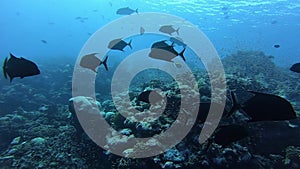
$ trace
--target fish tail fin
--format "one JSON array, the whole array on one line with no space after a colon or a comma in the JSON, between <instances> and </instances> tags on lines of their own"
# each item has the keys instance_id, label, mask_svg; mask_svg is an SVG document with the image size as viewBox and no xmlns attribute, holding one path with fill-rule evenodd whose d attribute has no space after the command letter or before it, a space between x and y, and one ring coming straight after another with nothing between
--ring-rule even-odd
<instances>
[{"instance_id":1,"label":"fish tail fin","mask_svg":"<svg viewBox=\"0 0 300 169\"><path fill-rule=\"evenodd\" d=\"M177 55L181 56L181 57L185 62L186 60L183 54L185 52L186 48L185 48Z\"/></svg>"},{"instance_id":2,"label":"fish tail fin","mask_svg":"<svg viewBox=\"0 0 300 169\"><path fill-rule=\"evenodd\" d=\"M239 109L240 109L240 104L238 102L235 94L234 91L230 91L231 99L232 103L232 107L230 111L228 112L226 116L229 117L233 114Z\"/></svg>"},{"instance_id":3,"label":"fish tail fin","mask_svg":"<svg viewBox=\"0 0 300 169\"><path fill-rule=\"evenodd\" d=\"M3 71L5 79L7 79L7 74L6 70L7 58L5 58L3 66Z\"/></svg>"},{"instance_id":4,"label":"fish tail fin","mask_svg":"<svg viewBox=\"0 0 300 169\"><path fill-rule=\"evenodd\" d=\"M107 60L108 60L108 56L107 55L103 61L101 61L100 65L103 64L106 70L107 71L108 71Z\"/></svg>"},{"instance_id":5,"label":"fish tail fin","mask_svg":"<svg viewBox=\"0 0 300 169\"><path fill-rule=\"evenodd\" d=\"M177 34L178 36L179 34L179 29L181 28L177 28L176 32Z\"/></svg>"},{"instance_id":6,"label":"fish tail fin","mask_svg":"<svg viewBox=\"0 0 300 169\"><path fill-rule=\"evenodd\" d=\"M131 39L127 45L130 45L128 46L132 49L131 43L132 41Z\"/></svg>"},{"instance_id":7,"label":"fish tail fin","mask_svg":"<svg viewBox=\"0 0 300 169\"><path fill-rule=\"evenodd\" d=\"M138 15L138 7L135 11Z\"/></svg>"}]
</instances>

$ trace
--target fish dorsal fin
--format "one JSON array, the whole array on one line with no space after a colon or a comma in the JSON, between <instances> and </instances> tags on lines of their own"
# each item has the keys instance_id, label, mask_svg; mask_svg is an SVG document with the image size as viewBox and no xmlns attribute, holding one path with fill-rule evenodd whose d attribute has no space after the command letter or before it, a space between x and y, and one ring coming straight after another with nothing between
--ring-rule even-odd
<instances>
[{"instance_id":1,"label":"fish dorsal fin","mask_svg":"<svg viewBox=\"0 0 300 169\"><path fill-rule=\"evenodd\" d=\"M16 59L17 59L16 55L15 57L12 53L10 53L10 57Z\"/></svg>"}]
</instances>

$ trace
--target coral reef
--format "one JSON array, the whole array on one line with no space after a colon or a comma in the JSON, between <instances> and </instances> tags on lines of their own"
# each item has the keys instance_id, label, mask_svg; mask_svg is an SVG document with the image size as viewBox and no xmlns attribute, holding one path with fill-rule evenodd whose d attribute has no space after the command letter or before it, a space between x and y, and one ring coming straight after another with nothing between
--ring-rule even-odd
<instances>
[{"instance_id":1,"label":"coral reef","mask_svg":"<svg viewBox=\"0 0 300 169\"><path fill-rule=\"evenodd\" d=\"M300 135L297 128L300 124L299 120L292 121L295 127L285 122L268 123L264 122L250 124L251 137L231 144L225 148L213 142L208 149L208 143L200 145L198 141L199 134L203 126L203 122L197 121L187 136L179 143L162 154L152 157L141 159L135 159L117 156L97 146L84 132L81 127L72 103L80 104L83 111L94 113L94 109L86 110L88 104L100 109L99 114L118 132L129 137L149 137L165 131L176 121L179 111L181 95L178 84L174 81L150 80L137 79L136 83L131 85L129 93L120 93L120 95L129 95L131 107L126 106L119 95L117 99L125 112L130 113L133 109L138 110L141 115L150 109L156 110L161 105L151 106L147 103L138 103L137 97L141 91L159 88L167 95L166 109L159 118L137 122L132 119L127 119L118 112L110 95L110 87L102 88L111 82L108 80L96 80L100 87L96 89L96 99L80 96L71 99L70 88L71 84L72 65L48 65L45 75L36 79L25 79L21 82L17 80L12 85L5 85L1 88L0 101L1 110L0 115L0 168L105 168L205 168L210 169L239 168L251 169L276 168L299 168L299 146ZM222 59L226 73L226 79L228 90L235 90L241 103L252 96L246 90L251 90L279 95L291 101L296 111L299 111L299 95L294 91L300 88L298 79L273 63L270 56L266 56L263 52L251 51L240 51ZM200 101L205 102L211 101L210 88L210 79L205 71L197 70L195 74L197 83L181 87L189 91L188 96L193 97L198 90L200 93ZM241 113L236 113L230 118L224 119L220 124L244 123L247 118ZM112 147L120 142L128 140L121 138L117 138L113 135L106 139ZM134 148L124 151L125 155L134 153ZM219 74L215 74L213 81L221 78ZM52 83L48 83L49 79L57 79ZM230 100L225 108L231 108ZM181 79L188 79L187 74Z\"/></svg>"}]
</instances>

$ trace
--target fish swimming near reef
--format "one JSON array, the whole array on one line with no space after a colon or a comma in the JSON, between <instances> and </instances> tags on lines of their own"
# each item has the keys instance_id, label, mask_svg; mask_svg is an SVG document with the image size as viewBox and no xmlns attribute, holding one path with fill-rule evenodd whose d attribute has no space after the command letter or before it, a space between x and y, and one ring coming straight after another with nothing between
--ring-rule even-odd
<instances>
[{"instance_id":1,"label":"fish swimming near reef","mask_svg":"<svg viewBox=\"0 0 300 169\"><path fill-rule=\"evenodd\" d=\"M97 53L91 53L93 54L89 54L82 57L80 61L80 65L81 67L89 69L95 72L96 73L97 73L96 68L101 65L103 64L106 70L108 71L107 62L108 57L107 55L103 61L102 61L98 58L96 56Z\"/></svg>"},{"instance_id":2,"label":"fish swimming near reef","mask_svg":"<svg viewBox=\"0 0 300 169\"><path fill-rule=\"evenodd\" d=\"M280 48L280 45L279 44L275 44L274 47L276 48Z\"/></svg>"},{"instance_id":3,"label":"fish swimming near reef","mask_svg":"<svg viewBox=\"0 0 300 169\"><path fill-rule=\"evenodd\" d=\"M6 80L8 75L10 79L10 82L12 82L13 78L18 77L22 78L21 79L25 77L32 76L40 74L40 70L39 70L37 65L33 62L22 57L18 58L12 54L10 52L10 57L9 59L5 58L3 66L3 73Z\"/></svg>"},{"instance_id":4,"label":"fish swimming near reef","mask_svg":"<svg viewBox=\"0 0 300 169\"><path fill-rule=\"evenodd\" d=\"M214 107L215 109L216 110L223 109L222 117L223 116L227 115L228 112L226 108L221 105L222 104L211 102L213 103L209 102L201 102L199 105L198 116L197 114L197 119L196 121L200 123L204 123L207 119L207 117L211 107ZM220 114L216 114L217 117ZM213 118L215 117L211 117ZM211 119L213 120L215 119Z\"/></svg>"},{"instance_id":5,"label":"fish swimming near reef","mask_svg":"<svg viewBox=\"0 0 300 169\"><path fill-rule=\"evenodd\" d=\"M235 95L231 90L231 94L233 105L232 110L228 113L227 117L228 116L232 115L235 111L240 110L246 114L250 119L248 122L267 121L276 121L289 120L296 119L297 117L296 113L293 108L291 104L285 99L281 97L275 95L262 93L252 91L248 91L254 94L254 96L242 104L239 104Z\"/></svg>"},{"instance_id":6,"label":"fish swimming near reef","mask_svg":"<svg viewBox=\"0 0 300 169\"><path fill-rule=\"evenodd\" d=\"M175 29L174 30L173 25L163 25L165 26L161 26L159 30L160 32L168 34L171 36L172 36L172 33L176 32L178 36L179 34L179 28Z\"/></svg>"},{"instance_id":7,"label":"fish swimming near reef","mask_svg":"<svg viewBox=\"0 0 300 169\"><path fill-rule=\"evenodd\" d=\"M124 51L124 49L127 45L128 46L132 49L131 43L133 41L131 40L128 42L130 43L126 43L123 39L122 41L122 38L117 38L119 39L115 39L109 42L108 47L109 48L113 50L117 50Z\"/></svg>"},{"instance_id":8,"label":"fish swimming near reef","mask_svg":"<svg viewBox=\"0 0 300 169\"><path fill-rule=\"evenodd\" d=\"M300 63L296 63L292 65L290 69L292 71L298 73L300 73Z\"/></svg>"},{"instance_id":9,"label":"fish swimming near reef","mask_svg":"<svg viewBox=\"0 0 300 169\"><path fill-rule=\"evenodd\" d=\"M121 8L116 11L116 14L121 15L130 15L135 12L136 13L138 14L138 9L134 10L128 7L124 7L126 8Z\"/></svg>"},{"instance_id":10,"label":"fish swimming near reef","mask_svg":"<svg viewBox=\"0 0 300 169\"><path fill-rule=\"evenodd\" d=\"M137 100L140 101L147 103L154 104L161 101L163 98L157 91L153 90L146 90L148 91L144 91L138 95Z\"/></svg>"},{"instance_id":11,"label":"fish swimming near reef","mask_svg":"<svg viewBox=\"0 0 300 169\"><path fill-rule=\"evenodd\" d=\"M179 53L174 49L173 44L175 43L173 43L170 45L166 43L166 40L162 40L164 41L154 42L156 43L152 44L150 54L149 52L149 57L156 59L165 60L163 61L173 62L172 59L178 56L182 56L181 57L184 61L186 60L183 54L186 48L185 48Z\"/></svg>"}]
</instances>

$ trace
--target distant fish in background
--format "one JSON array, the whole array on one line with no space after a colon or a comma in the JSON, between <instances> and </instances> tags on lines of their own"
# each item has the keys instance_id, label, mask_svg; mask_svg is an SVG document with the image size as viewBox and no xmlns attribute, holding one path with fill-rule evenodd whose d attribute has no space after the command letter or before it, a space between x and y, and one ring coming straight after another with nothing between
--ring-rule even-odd
<instances>
[{"instance_id":1,"label":"distant fish in background","mask_svg":"<svg viewBox=\"0 0 300 169\"><path fill-rule=\"evenodd\" d=\"M235 95L231 90L231 94L233 105L232 110L228 113L227 117L231 115L238 110L240 110L246 114L251 119L247 122L268 121L279 121L296 119L297 117L296 113L293 108L291 104L285 99L281 97L274 95L250 91L248 92L255 94L255 95L244 103L243 104L239 104Z\"/></svg>"},{"instance_id":2,"label":"distant fish in background","mask_svg":"<svg viewBox=\"0 0 300 169\"><path fill-rule=\"evenodd\" d=\"M77 20L81 22L82 23L84 23L87 19L88 21L88 17L81 17L79 16L74 19Z\"/></svg>"},{"instance_id":3,"label":"distant fish in background","mask_svg":"<svg viewBox=\"0 0 300 169\"><path fill-rule=\"evenodd\" d=\"M296 63L292 65L290 69L292 71L298 73L300 73L300 63Z\"/></svg>"},{"instance_id":4,"label":"distant fish in background","mask_svg":"<svg viewBox=\"0 0 300 169\"><path fill-rule=\"evenodd\" d=\"M280 48L280 45L279 44L275 44L274 47L275 48Z\"/></svg>"},{"instance_id":5,"label":"distant fish in background","mask_svg":"<svg viewBox=\"0 0 300 169\"><path fill-rule=\"evenodd\" d=\"M224 11L230 10L229 9L229 8L225 6L220 9Z\"/></svg>"},{"instance_id":6,"label":"distant fish in background","mask_svg":"<svg viewBox=\"0 0 300 169\"><path fill-rule=\"evenodd\" d=\"M40 70L39 70L37 65L33 62L29 60L22 58L23 57L19 58L15 57L14 55L10 53L10 57L9 59L5 58L3 66L3 73L6 80L8 75L10 79L10 82L12 82L13 78L18 77L22 78L21 79L25 77L32 76L40 74Z\"/></svg>"},{"instance_id":7,"label":"distant fish in background","mask_svg":"<svg viewBox=\"0 0 300 169\"><path fill-rule=\"evenodd\" d=\"M222 10L224 15L224 19L228 19L230 17L228 13L229 13L229 8L225 6L226 7L222 7L221 10Z\"/></svg>"},{"instance_id":8,"label":"distant fish in background","mask_svg":"<svg viewBox=\"0 0 300 169\"><path fill-rule=\"evenodd\" d=\"M135 12L136 13L138 14L138 8L135 10L132 9L128 7L124 7L126 8L121 8L117 10L116 14L121 15L130 15Z\"/></svg>"},{"instance_id":9,"label":"distant fish in background","mask_svg":"<svg viewBox=\"0 0 300 169\"><path fill-rule=\"evenodd\" d=\"M160 32L168 34L171 36L172 36L172 33L176 32L178 36L179 34L179 28L175 29L174 30L173 25L163 25L165 26L161 26L159 30Z\"/></svg>"},{"instance_id":10,"label":"distant fish in background","mask_svg":"<svg viewBox=\"0 0 300 169\"><path fill-rule=\"evenodd\" d=\"M276 24L277 22L278 21L275 20L271 21L271 24Z\"/></svg>"},{"instance_id":11,"label":"distant fish in background","mask_svg":"<svg viewBox=\"0 0 300 169\"><path fill-rule=\"evenodd\" d=\"M45 40L41 40L42 43L47 44L47 41Z\"/></svg>"},{"instance_id":12,"label":"distant fish in background","mask_svg":"<svg viewBox=\"0 0 300 169\"><path fill-rule=\"evenodd\" d=\"M146 30L142 27L140 27L140 35L143 35L145 31Z\"/></svg>"},{"instance_id":13,"label":"distant fish in background","mask_svg":"<svg viewBox=\"0 0 300 169\"><path fill-rule=\"evenodd\" d=\"M113 50L117 50L124 51L124 49L127 45L128 46L132 49L131 43L133 41L131 40L128 42L130 43L126 43L123 39L122 41L122 38L117 38L119 39L115 39L109 42L108 47L109 48Z\"/></svg>"},{"instance_id":14,"label":"distant fish in background","mask_svg":"<svg viewBox=\"0 0 300 169\"><path fill-rule=\"evenodd\" d=\"M80 61L80 65L81 67L89 69L95 72L96 73L97 73L96 68L102 64L103 64L106 70L108 71L107 62L108 57L107 55L103 61L102 61L98 58L96 56L97 53L91 53L93 54L89 54L82 57Z\"/></svg>"}]
</instances>

